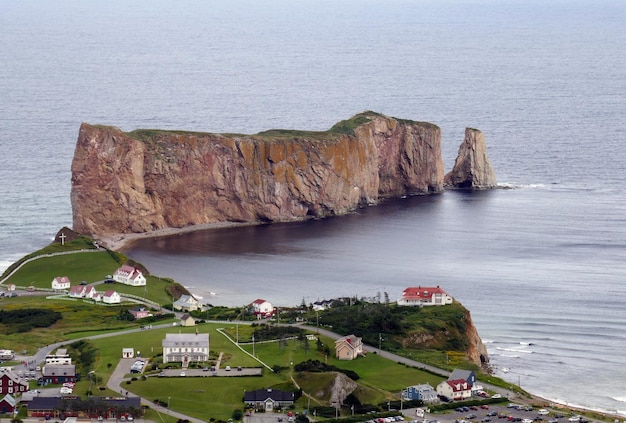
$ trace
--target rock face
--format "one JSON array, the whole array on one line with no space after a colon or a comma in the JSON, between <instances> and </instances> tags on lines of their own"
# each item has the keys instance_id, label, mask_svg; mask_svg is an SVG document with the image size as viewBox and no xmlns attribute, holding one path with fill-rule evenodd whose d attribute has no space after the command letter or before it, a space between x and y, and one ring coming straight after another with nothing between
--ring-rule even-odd
<instances>
[{"instance_id":1,"label":"rock face","mask_svg":"<svg viewBox=\"0 0 626 423\"><path fill-rule=\"evenodd\" d=\"M452 171L445 175L444 184L446 188L467 189L472 189L476 190L485 189L489 189L497 187L496 176L486 152L486 146L482 132L476 129L466 128L464 141L459 148L458 154Z\"/></svg>"},{"instance_id":2,"label":"rock face","mask_svg":"<svg viewBox=\"0 0 626 423\"><path fill-rule=\"evenodd\" d=\"M484 369L488 371L489 369L489 358L487 350L481 339L475 326L474 325L469 312L467 313L465 321L467 322L466 327L466 335L468 340L469 346L467 351L467 355L470 360Z\"/></svg>"},{"instance_id":3,"label":"rock face","mask_svg":"<svg viewBox=\"0 0 626 423\"><path fill-rule=\"evenodd\" d=\"M287 221L344 214L366 205L376 204L383 199L408 195L439 193L443 191L443 169L440 128L432 124L394 119L370 111L341 122L324 132L272 130L253 135L214 134L173 131L138 130L127 134L114 127L81 125L72 165L72 188L73 230L93 236L148 232L161 229L220 222L264 222Z\"/></svg>"}]
</instances>

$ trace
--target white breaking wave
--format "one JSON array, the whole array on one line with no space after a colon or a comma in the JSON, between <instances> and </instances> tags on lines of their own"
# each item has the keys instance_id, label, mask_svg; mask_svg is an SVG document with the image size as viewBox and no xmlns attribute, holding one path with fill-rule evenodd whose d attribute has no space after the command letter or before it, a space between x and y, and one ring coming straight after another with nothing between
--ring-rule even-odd
<instances>
[{"instance_id":1,"label":"white breaking wave","mask_svg":"<svg viewBox=\"0 0 626 423\"><path fill-rule=\"evenodd\" d=\"M518 348L511 348L497 347L496 349L498 350L512 352L520 353L524 353L528 354L529 353L533 353L533 351L531 350L526 350Z\"/></svg>"}]
</instances>

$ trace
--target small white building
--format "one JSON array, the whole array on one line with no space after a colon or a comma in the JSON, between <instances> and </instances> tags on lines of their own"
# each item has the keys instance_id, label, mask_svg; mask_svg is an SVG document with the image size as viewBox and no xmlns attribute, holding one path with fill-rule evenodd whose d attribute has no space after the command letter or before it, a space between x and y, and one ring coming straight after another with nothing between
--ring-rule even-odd
<instances>
[{"instance_id":1,"label":"small white building","mask_svg":"<svg viewBox=\"0 0 626 423\"><path fill-rule=\"evenodd\" d=\"M134 348L123 348L122 351L122 357L125 358L133 358L135 354L134 352Z\"/></svg>"},{"instance_id":2,"label":"small white building","mask_svg":"<svg viewBox=\"0 0 626 423\"><path fill-rule=\"evenodd\" d=\"M72 298L83 298L85 295L86 286L82 285L76 285L72 287L71 287L69 291L69 296Z\"/></svg>"},{"instance_id":3,"label":"small white building","mask_svg":"<svg viewBox=\"0 0 626 423\"><path fill-rule=\"evenodd\" d=\"M58 276L60 277L56 277L52 280L51 287L52 289L57 290L63 290L70 289L71 283L68 277L66 276Z\"/></svg>"},{"instance_id":4,"label":"small white building","mask_svg":"<svg viewBox=\"0 0 626 423\"><path fill-rule=\"evenodd\" d=\"M259 317L265 318L273 316L273 307L271 303L263 299L257 299L251 303L253 309L253 313Z\"/></svg>"},{"instance_id":5,"label":"small white building","mask_svg":"<svg viewBox=\"0 0 626 423\"><path fill-rule=\"evenodd\" d=\"M209 357L209 333L200 334L196 332L195 334L173 333L168 333L162 342L163 352L163 363L174 362L181 362L184 368L191 362L207 362Z\"/></svg>"},{"instance_id":6,"label":"small white building","mask_svg":"<svg viewBox=\"0 0 626 423\"><path fill-rule=\"evenodd\" d=\"M85 287L84 294L84 298L93 299L97 292L94 286L89 285Z\"/></svg>"},{"instance_id":7,"label":"small white building","mask_svg":"<svg viewBox=\"0 0 626 423\"><path fill-rule=\"evenodd\" d=\"M146 286L146 279L143 275L141 271L135 267L127 265L123 265L114 272L113 276L113 280L120 283L133 286Z\"/></svg>"},{"instance_id":8,"label":"small white building","mask_svg":"<svg viewBox=\"0 0 626 423\"><path fill-rule=\"evenodd\" d=\"M107 291L101 296L102 300L103 303L110 304L118 304L121 302L121 298L120 294L115 291L109 290Z\"/></svg>"}]
</instances>

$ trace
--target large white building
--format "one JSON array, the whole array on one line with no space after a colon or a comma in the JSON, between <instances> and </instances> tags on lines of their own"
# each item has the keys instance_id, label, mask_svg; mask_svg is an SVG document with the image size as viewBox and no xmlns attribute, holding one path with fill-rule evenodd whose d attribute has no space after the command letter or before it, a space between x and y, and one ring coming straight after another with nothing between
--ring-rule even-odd
<instances>
[{"instance_id":1,"label":"large white building","mask_svg":"<svg viewBox=\"0 0 626 423\"><path fill-rule=\"evenodd\" d=\"M146 279L140 270L132 266L127 265L123 265L114 272L113 276L113 280L120 283L133 286L146 286Z\"/></svg>"},{"instance_id":2,"label":"large white building","mask_svg":"<svg viewBox=\"0 0 626 423\"><path fill-rule=\"evenodd\" d=\"M201 334L196 332L196 334L168 333L162 342L163 352L163 363L174 362L181 362L184 368L191 362L207 362L209 358L209 337L208 333Z\"/></svg>"},{"instance_id":3,"label":"large white building","mask_svg":"<svg viewBox=\"0 0 626 423\"><path fill-rule=\"evenodd\" d=\"M404 290L401 298L397 300L397 304L403 306L439 306L453 303L454 299L438 286L434 287L425 287L419 286L417 287L409 287Z\"/></svg>"}]
</instances>

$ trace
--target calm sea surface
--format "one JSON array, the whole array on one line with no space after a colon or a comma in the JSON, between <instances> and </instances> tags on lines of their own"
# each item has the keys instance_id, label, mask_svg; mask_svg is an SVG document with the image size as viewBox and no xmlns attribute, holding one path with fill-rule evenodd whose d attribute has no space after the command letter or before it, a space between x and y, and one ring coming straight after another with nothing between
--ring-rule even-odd
<instances>
[{"instance_id":1,"label":"calm sea surface","mask_svg":"<svg viewBox=\"0 0 626 423\"><path fill-rule=\"evenodd\" d=\"M393 116L433 122L442 128L446 169L452 166L466 126L482 129L500 183L511 188L468 195L456 192L393 201L340 218L286 225L281 224L188 234L135 245L130 254L157 274L173 277L215 305L239 306L260 297L282 306L342 295L373 296L386 291L393 300L409 285L440 285L468 308L501 376L531 391L562 402L626 414L626 311L626 154L623 146L626 139L626 1L579 1L331 0L129 1L0 1L0 268L49 242L60 227L71 224L70 165L80 122L115 125L124 130L154 128L253 133L272 128L323 129L366 109Z\"/></svg>"}]
</instances>

